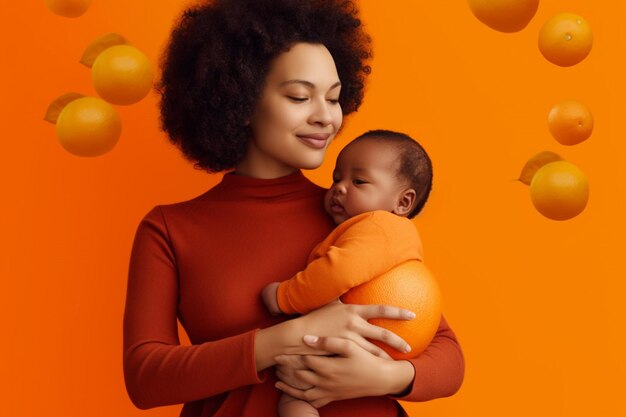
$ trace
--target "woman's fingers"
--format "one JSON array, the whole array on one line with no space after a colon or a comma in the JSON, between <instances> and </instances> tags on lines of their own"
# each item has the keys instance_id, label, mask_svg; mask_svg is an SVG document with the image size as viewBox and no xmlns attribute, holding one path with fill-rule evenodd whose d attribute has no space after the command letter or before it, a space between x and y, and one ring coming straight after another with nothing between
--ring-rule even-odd
<instances>
[{"instance_id":1,"label":"woman's fingers","mask_svg":"<svg viewBox=\"0 0 626 417\"><path fill-rule=\"evenodd\" d=\"M367 322L361 322L358 326L356 330L362 337L382 342L403 353L411 352L410 346L406 341L396 334L384 328L373 325ZM381 318L403 320L410 320L415 318L415 314L408 310L396 307L383 305L354 305L358 313L363 319ZM383 350L374 345L375 349L370 346L361 346L376 356L385 357L381 352Z\"/></svg>"},{"instance_id":2,"label":"woman's fingers","mask_svg":"<svg viewBox=\"0 0 626 417\"><path fill-rule=\"evenodd\" d=\"M278 381L275 385L276 388L285 393L295 398L309 402L317 400L319 395L318 390L314 387L310 389L303 390L292 387L280 381Z\"/></svg>"},{"instance_id":3,"label":"woman's fingers","mask_svg":"<svg viewBox=\"0 0 626 417\"><path fill-rule=\"evenodd\" d=\"M407 353L411 351L411 347L404 339L387 329L365 322L359 332L364 337L382 342L403 353ZM374 345L376 347L382 351L383 350ZM384 357L381 355L375 355L377 356ZM369 351L374 354L376 353Z\"/></svg>"},{"instance_id":4,"label":"woman's fingers","mask_svg":"<svg viewBox=\"0 0 626 417\"><path fill-rule=\"evenodd\" d=\"M379 341L387 344L400 352L406 352L409 345L402 338L390 331L368 323L368 319L375 318L380 318L402 320L410 320L416 316L413 312L397 307L382 305L347 305L334 301L323 307L310 313L299 320L297 328L314 334L346 338L354 341L363 349L376 356L387 359L388 355L371 341ZM303 349L293 352L300 354L327 354L320 350L312 351Z\"/></svg>"},{"instance_id":5,"label":"woman's fingers","mask_svg":"<svg viewBox=\"0 0 626 417\"><path fill-rule=\"evenodd\" d=\"M307 369L307 368L303 361L303 357L299 355L280 355L274 358L278 365L276 367L276 374L277 378L290 386L302 390L304 390L312 388L313 384L304 380L301 376L299 372Z\"/></svg>"},{"instance_id":6,"label":"woman's fingers","mask_svg":"<svg viewBox=\"0 0 626 417\"><path fill-rule=\"evenodd\" d=\"M366 319L379 318L396 319L403 320L411 320L415 318L415 313L409 310L408 310L393 306L381 305L358 305L359 313L362 317Z\"/></svg>"},{"instance_id":7,"label":"woman's fingers","mask_svg":"<svg viewBox=\"0 0 626 417\"><path fill-rule=\"evenodd\" d=\"M295 369L306 369L306 366L303 361L303 357L300 355L277 355L274 359L278 364L284 366L288 366Z\"/></svg>"},{"instance_id":8,"label":"woman's fingers","mask_svg":"<svg viewBox=\"0 0 626 417\"><path fill-rule=\"evenodd\" d=\"M336 355L345 357L350 355L355 347L357 347L354 341L348 339L336 337L321 337L310 335L306 335L304 338L304 342L308 345L314 348L330 352ZM311 368L311 360L316 358L305 357L303 360L307 367Z\"/></svg>"},{"instance_id":9,"label":"woman's fingers","mask_svg":"<svg viewBox=\"0 0 626 417\"><path fill-rule=\"evenodd\" d=\"M378 357L385 359L392 359L385 350L376 345L365 338L370 336L365 336L353 341L363 349L367 351L371 354ZM372 326L375 327L377 326Z\"/></svg>"},{"instance_id":10,"label":"woman's fingers","mask_svg":"<svg viewBox=\"0 0 626 417\"><path fill-rule=\"evenodd\" d=\"M333 399L325 390L314 387L310 389L304 390L296 389L285 384L279 381L275 385L275 387L284 393L289 395L294 398L309 402L312 406L316 408L320 408L330 403Z\"/></svg>"},{"instance_id":11,"label":"woman's fingers","mask_svg":"<svg viewBox=\"0 0 626 417\"><path fill-rule=\"evenodd\" d=\"M309 383L304 382L296 376L294 371L287 371L282 368L276 368L276 374L277 378L284 383L292 387L297 389L304 390L311 389L314 385Z\"/></svg>"},{"instance_id":12,"label":"woman's fingers","mask_svg":"<svg viewBox=\"0 0 626 417\"><path fill-rule=\"evenodd\" d=\"M308 387L304 389L307 389L317 386L321 384L320 376L311 370L307 369L305 370L298 370L294 372L296 376L303 384L301 385L305 385ZM322 358L320 357L314 357L317 358Z\"/></svg>"},{"instance_id":13,"label":"woman's fingers","mask_svg":"<svg viewBox=\"0 0 626 417\"><path fill-rule=\"evenodd\" d=\"M366 340L367 345L362 347L370 353L375 356L385 359L389 360L393 360L391 356L384 350L378 346Z\"/></svg>"}]
</instances>

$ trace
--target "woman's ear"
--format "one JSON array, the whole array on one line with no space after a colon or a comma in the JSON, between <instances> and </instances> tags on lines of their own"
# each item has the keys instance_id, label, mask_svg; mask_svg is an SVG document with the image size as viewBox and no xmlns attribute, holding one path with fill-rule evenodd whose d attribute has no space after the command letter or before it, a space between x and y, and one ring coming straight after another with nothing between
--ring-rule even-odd
<instances>
[{"instance_id":1,"label":"woman's ear","mask_svg":"<svg viewBox=\"0 0 626 417\"><path fill-rule=\"evenodd\" d=\"M395 214L406 217L410 213L414 206L416 201L416 191L412 187L401 192L399 196L395 208L391 211Z\"/></svg>"}]
</instances>

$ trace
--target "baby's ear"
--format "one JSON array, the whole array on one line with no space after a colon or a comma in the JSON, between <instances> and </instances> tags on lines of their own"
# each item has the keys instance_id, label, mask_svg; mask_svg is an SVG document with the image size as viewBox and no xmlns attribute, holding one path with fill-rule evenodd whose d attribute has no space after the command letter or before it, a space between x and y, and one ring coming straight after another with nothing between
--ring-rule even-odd
<instances>
[{"instance_id":1,"label":"baby's ear","mask_svg":"<svg viewBox=\"0 0 626 417\"><path fill-rule=\"evenodd\" d=\"M416 191L412 187L401 192L399 196L395 207L392 213L402 216L408 216L415 204L416 198Z\"/></svg>"}]
</instances>

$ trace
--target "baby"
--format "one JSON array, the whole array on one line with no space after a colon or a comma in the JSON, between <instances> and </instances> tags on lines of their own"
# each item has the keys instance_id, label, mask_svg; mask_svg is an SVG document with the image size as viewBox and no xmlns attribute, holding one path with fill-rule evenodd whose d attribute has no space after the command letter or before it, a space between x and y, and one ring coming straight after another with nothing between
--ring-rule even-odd
<instances>
[{"instance_id":1,"label":"baby","mask_svg":"<svg viewBox=\"0 0 626 417\"><path fill-rule=\"evenodd\" d=\"M262 290L262 299L271 314L305 314L338 298L352 288L370 280L409 260L422 260L422 245L416 229L410 220L421 211L430 193L432 181L432 164L425 150L415 141L405 134L384 130L374 130L359 136L345 147L339 154L333 174L333 184L326 194L324 201L325 209L338 226L310 253L307 268L286 281L271 283ZM319 416L317 410L307 402L283 394L279 404L279 417Z\"/></svg>"}]
</instances>

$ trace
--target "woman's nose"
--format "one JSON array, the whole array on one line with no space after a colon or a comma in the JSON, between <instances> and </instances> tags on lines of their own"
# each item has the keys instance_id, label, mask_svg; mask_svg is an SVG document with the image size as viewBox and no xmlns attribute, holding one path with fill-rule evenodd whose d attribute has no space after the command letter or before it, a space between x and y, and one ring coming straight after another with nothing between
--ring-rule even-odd
<instances>
[{"instance_id":1,"label":"woman's nose","mask_svg":"<svg viewBox=\"0 0 626 417\"><path fill-rule=\"evenodd\" d=\"M329 107L331 104L327 100L323 99L317 99L313 107L311 115L309 120L313 124L318 124L324 126L331 124L333 120L331 110Z\"/></svg>"}]
</instances>

